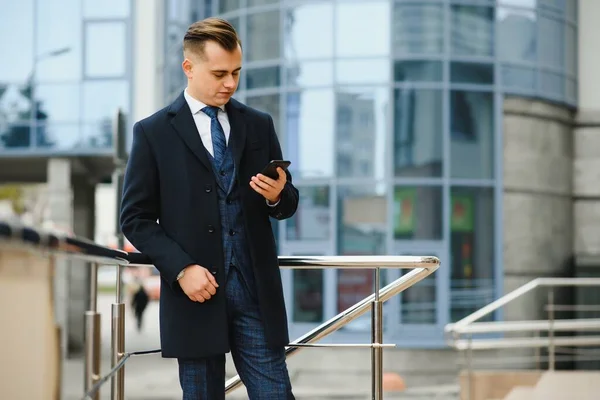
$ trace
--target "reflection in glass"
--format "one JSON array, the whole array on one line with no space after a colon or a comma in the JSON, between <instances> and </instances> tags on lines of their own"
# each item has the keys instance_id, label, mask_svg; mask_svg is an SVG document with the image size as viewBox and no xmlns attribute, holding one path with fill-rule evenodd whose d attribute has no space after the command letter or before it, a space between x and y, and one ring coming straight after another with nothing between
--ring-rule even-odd
<instances>
[{"instance_id":1,"label":"reflection in glass","mask_svg":"<svg viewBox=\"0 0 600 400\"><path fill-rule=\"evenodd\" d=\"M273 4L278 2L278 0L247 0L247 6L250 7L264 5Z\"/></svg>"},{"instance_id":2,"label":"reflection in glass","mask_svg":"<svg viewBox=\"0 0 600 400\"><path fill-rule=\"evenodd\" d=\"M36 32L36 81L80 81L82 65L81 58L81 4L80 0L66 0L61 2L61 6L57 8L55 3L50 1L37 1L36 8L37 25Z\"/></svg>"},{"instance_id":3,"label":"reflection in glass","mask_svg":"<svg viewBox=\"0 0 600 400\"><path fill-rule=\"evenodd\" d=\"M323 291L324 287L323 276L323 270L315 270L295 269L293 272L293 287L294 297L293 302L294 306L293 311L293 322L299 322L319 323L323 321ZM314 257L314 254L309 255Z\"/></svg>"},{"instance_id":4,"label":"reflection in glass","mask_svg":"<svg viewBox=\"0 0 600 400\"><path fill-rule=\"evenodd\" d=\"M248 61L259 61L263 60L276 59L280 58L281 52L280 17L279 10L248 15L247 22L246 55Z\"/></svg>"},{"instance_id":5,"label":"reflection in glass","mask_svg":"<svg viewBox=\"0 0 600 400\"><path fill-rule=\"evenodd\" d=\"M350 57L383 56L389 54L390 42L389 25L390 5L390 1L374 0L358 3L344 2L338 2L336 5L336 13L334 25L336 29L335 36L336 42L335 44L336 54L343 57ZM377 21L377 23L369 25L367 34L364 29L357 28L357 21L363 21L367 14L371 21Z\"/></svg>"},{"instance_id":6,"label":"reflection in glass","mask_svg":"<svg viewBox=\"0 0 600 400\"><path fill-rule=\"evenodd\" d=\"M443 149L442 135L443 131L442 116L442 91L426 89L395 89L394 94L394 172L396 176L415 177L437 177L442 176L442 155Z\"/></svg>"},{"instance_id":7,"label":"reflection in glass","mask_svg":"<svg viewBox=\"0 0 600 400\"><path fill-rule=\"evenodd\" d=\"M8 84L0 82L0 126L7 124L17 124L23 121L29 122L32 118L31 110L33 109L33 104L31 86L24 86L8 83Z\"/></svg>"},{"instance_id":8,"label":"reflection in glass","mask_svg":"<svg viewBox=\"0 0 600 400\"><path fill-rule=\"evenodd\" d=\"M294 216L286 220L286 232L287 240L291 241L298 240L330 240L330 218L331 214L330 207L330 190L329 186L312 186L308 187L302 186L299 190L300 199L297 210Z\"/></svg>"},{"instance_id":9,"label":"reflection in glass","mask_svg":"<svg viewBox=\"0 0 600 400\"><path fill-rule=\"evenodd\" d=\"M494 117L493 94L486 92L471 92L454 90L450 92L451 125L450 130L451 139L450 150L451 177L455 178L480 179L491 179L494 175L493 167L494 163Z\"/></svg>"},{"instance_id":10,"label":"reflection in glass","mask_svg":"<svg viewBox=\"0 0 600 400\"><path fill-rule=\"evenodd\" d=\"M494 78L494 72L492 64L461 62L451 62L450 69L451 82L456 83L489 84L488 85L493 84Z\"/></svg>"},{"instance_id":11,"label":"reflection in glass","mask_svg":"<svg viewBox=\"0 0 600 400\"><path fill-rule=\"evenodd\" d=\"M416 61L410 60L408 61L395 61L394 66L394 80L397 82L413 82L411 81L420 82L437 82L442 80L442 63L439 61Z\"/></svg>"},{"instance_id":12,"label":"reflection in glass","mask_svg":"<svg viewBox=\"0 0 600 400\"><path fill-rule=\"evenodd\" d=\"M576 27L568 23L565 27L565 49L566 53L565 55L566 73L572 76L577 76L577 65L578 51L577 34Z\"/></svg>"},{"instance_id":13,"label":"reflection in glass","mask_svg":"<svg viewBox=\"0 0 600 400\"><path fill-rule=\"evenodd\" d=\"M296 92L291 92L286 95L286 126L285 155L291 162L290 170L297 178L316 177L329 177L333 176L334 133L334 113L330 110L334 110L334 97L332 89L308 89Z\"/></svg>"},{"instance_id":14,"label":"reflection in glass","mask_svg":"<svg viewBox=\"0 0 600 400\"><path fill-rule=\"evenodd\" d=\"M285 14L284 39L285 57L290 60L309 58L324 58L331 57L333 52L333 7L331 3L328 4L303 4L284 10Z\"/></svg>"},{"instance_id":15,"label":"reflection in glass","mask_svg":"<svg viewBox=\"0 0 600 400\"><path fill-rule=\"evenodd\" d=\"M384 88L356 87L358 88L342 87L336 93L336 105L335 109L336 121L336 169L338 177L383 177L385 158L377 155L385 154L385 142L387 127L386 119L388 104L388 90Z\"/></svg>"},{"instance_id":16,"label":"reflection in glass","mask_svg":"<svg viewBox=\"0 0 600 400\"><path fill-rule=\"evenodd\" d=\"M219 5L219 13L225 13L231 11L236 10L240 8L240 0L220 0L218 1Z\"/></svg>"},{"instance_id":17,"label":"reflection in glass","mask_svg":"<svg viewBox=\"0 0 600 400\"><path fill-rule=\"evenodd\" d=\"M0 147L7 148L24 148L32 146L32 142L31 138L32 134L32 128L30 124L24 123L12 123L8 124L0 124Z\"/></svg>"},{"instance_id":18,"label":"reflection in glass","mask_svg":"<svg viewBox=\"0 0 600 400\"><path fill-rule=\"evenodd\" d=\"M532 10L509 9L500 6L497 10L498 42L498 56L502 61L525 62L537 62L537 51L536 12Z\"/></svg>"},{"instance_id":19,"label":"reflection in glass","mask_svg":"<svg viewBox=\"0 0 600 400\"><path fill-rule=\"evenodd\" d=\"M338 191L338 255L377 255L386 254L385 241L387 222L387 199L384 186L377 188L373 186L359 185L355 186L339 186ZM374 292L374 271L369 269L339 269L337 273L338 281L338 298L337 311L341 312ZM360 329L368 329L370 325L370 319L368 315L358 319L345 328L349 330ZM382 287L385 283L386 273L382 271ZM384 313L387 308L384 304Z\"/></svg>"},{"instance_id":20,"label":"reflection in glass","mask_svg":"<svg viewBox=\"0 0 600 400\"><path fill-rule=\"evenodd\" d=\"M333 84L333 63L330 61L311 61L299 62L289 61L286 67L287 69L287 86L297 87L328 86Z\"/></svg>"},{"instance_id":21,"label":"reflection in glass","mask_svg":"<svg viewBox=\"0 0 600 400\"><path fill-rule=\"evenodd\" d=\"M507 65L501 65L501 80L503 88L512 89L516 89L517 91L528 90L532 91L536 89L536 78L535 69L528 67L522 67Z\"/></svg>"},{"instance_id":22,"label":"reflection in glass","mask_svg":"<svg viewBox=\"0 0 600 400\"><path fill-rule=\"evenodd\" d=\"M442 239L443 204L442 203L442 191L440 187L428 186L395 186L394 191L393 218L394 226L394 238L397 240L433 240Z\"/></svg>"},{"instance_id":23,"label":"reflection in glass","mask_svg":"<svg viewBox=\"0 0 600 400\"><path fill-rule=\"evenodd\" d=\"M452 187L451 192L450 219L451 241L451 322L455 322L494 300L494 211L493 188L482 188Z\"/></svg>"},{"instance_id":24,"label":"reflection in glass","mask_svg":"<svg viewBox=\"0 0 600 400\"><path fill-rule=\"evenodd\" d=\"M33 44L34 40L33 33L36 31L33 28L34 19L33 8L33 0L21 0L17 1L6 1L2 3L0 15L0 37L3 38L0 42L0 56L4 61L0 63L0 85L10 82L24 82L30 74L33 68L34 50ZM2 96L0 92L0 101L2 101Z\"/></svg>"},{"instance_id":25,"label":"reflection in glass","mask_svg":"<svg viewBox=\"0 0 600 400\"><path fill-rule=\"evenodd\" d=\"M41 84L36 86L35 96L39 104L39 108L43 110L46 115L48 120L52 122L69 122L78 121L80 117L80 84Z\"/></svg>"},{"instance_id":26,"label":"reflection in glass","mask_svg":"<svg viewBox=\"0 0 600 400\"><path fill-rule=\"evenodd\" d=\"M395 54L439 54L443 53L444 43L444 12L441 4L406 4L394 2L393 7L393 47Z\"/></svg>"},{"instance_id":27,"label":"reflection in glass","mask_svg":"<svg viewBox=\"0 0 600 400\"><path fill-rule=\"evenodd\" d=\"M81 126L77 123L61 123L55 124L49 123L47 124L39 124L37 128L37 138L44 137L45 144L40 147L51 147L55 149L70 149L78 147L84 147L85 143L82 142L81 131Z\"/></svg>"},{"instance_id":28,"label":"reflection in glass","mask_svg":"<svg viewBox=\"0 0 600 400\"><path fill-rule=\"evenodd\" d=\"M543 14L538 15L539 56L539 61L541 65L555 68L564 69L565 67L565 26L563 21L548 17Z\"/></svg>"},{"instance_id":29,"label":"reflection in glass","mask_svg":"<svg viewBox=\"0 0 600 400\"><path fill-rule=\"evenodd\" d=\"M437 324L437 307L436 284L435 274L429 276L400 294L401 304L401 324L413 324L417 325L428 324ZM401 270L402 276L407 274L411 271ZM421 254L402 254L405 255L423 255Z\"/></svg>"},{"instance_id":30,"label":"reflection in glass","mask_svg":"<svg viewBox=\"0 0 600 400\"><path fill-rule=\"evenodd\" d=\"M130 12L129 6L131 2L120 0L104 0L100 1L94 0L83 0L83 13L85 18L125 18L129 16ZM61 11L68 7L60 6Z\"/></svg>"},{"instance_id":31,"label":"reflection in glass","mask_svg":"<svg viewBox=\"0 0 600 400\"><path fill-rule=\"evenodd\" d=\"M83 124L93 124L102 126L109 121L112 121L118 108L120 108L127 114L129 110L129 85L126 81L118 80L88 81L83 84L82 105L81 116Z\"/></svg>"},{"instance_id":32,"label":"reflection in glass","mask_svg":"<svg viewBox=\"0 0 600 400\"><path fill-rule=\"evenodd\" d=\"M269 87L276 87L280 86L280 66L269 66L271 67L255 68L246 70L246 89L253 89Z\"/></svg>"},{"instance_id":33,"label":"reflection in glass","mask_svg":"<svg viewBox=\"0 0 600 400\"><path fill-rule=\"evenodd\" d=\"M577 88L577 81L574 79L566 79L566 101L570 102L571 104L575 104L577 101L577 97L578 93Z\"/></svg>"},{"instance_id":34,"label":"reflection in glass","mask_svg":"<svg viewBox=\"0 0 600 400\"><path fill-rule=\"evenodd\" d=\"M390 76L390 64L389 59L373 59L351 60L340 60L335 62L335 78L337 83L342 84L382 83L388 83Z\"/></svg>"},{"instance_id":35,"label":"reflection in glass","mask_svg":"<svg viewBox=\"0 0 600 400\"><path fill-rule=\"evenodd\" d=\"M252 96L248 96L246 100L246 104L251 107L255 108L259 110L268 113L272 117L275 129L277 134L280 135L282 134L280 122L280 98L279 94L270 94L268 95Z\"/></svg>"},{"instance_id":36,"label":"reflection in glass","mask_svg":"<svg viewBox=\"0 0 600 400\"><path fill-rule=\"evenodd\" d=\"M104 119L99 121L81 124L83 132L82 137L82 146L100 149L107 149L112 148L113 135L112 130L112 121L108 119Z\"/></svg>"},{"instance_id":37,"label":"reflection in glass","mask_svg":"<svg viewBox=\"0 0 600 400\"><path fill-rule=\"evenodd\" d=\"M126 27L125 23L119 22L91 22L85 25L85 75L88 77L121 77L125 75L126 69Z\"/></svg>"},{"instance_id":38,"label":"reflection in glass","mask_svg":"<svg viewBox=\"0 0 600 400\"><path fill-rule=\"evenodd\" d=\"M456 55L479 56L493 56L493 35L494 7L486 7L463 5L451 5L451 52Z\"/></svg>"},{"instance_id":39,"label":"reflection in glass","mask_svg":"<svg viewBox=\"0 0 600 400\"><path fill-rule=\"evenodd\" d=\"M565 82L565 78L562 74L540 71L539 73L540 77L539 82L540 92L543 93L549 97L563 99L565 95L566 86Z\"/></svg>"}]
</instances>

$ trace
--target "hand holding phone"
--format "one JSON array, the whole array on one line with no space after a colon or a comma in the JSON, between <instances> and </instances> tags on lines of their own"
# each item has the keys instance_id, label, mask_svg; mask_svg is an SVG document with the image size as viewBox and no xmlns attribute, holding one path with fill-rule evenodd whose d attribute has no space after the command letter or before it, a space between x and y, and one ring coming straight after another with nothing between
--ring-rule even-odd
<instances>
[{"instance_id":1,"label":"hand holding phone","mask_svg":"<svg viewBox=\"0 0 600 400\"><path fill-rule=\"evenodd\" d=\"M261 174L262 174L272 179L276 180L280 177L277 171L277 167L281 167L285 172L291 163L291 161L283 160L273 160L262 170Z\"/></svg>"}]
</instances>

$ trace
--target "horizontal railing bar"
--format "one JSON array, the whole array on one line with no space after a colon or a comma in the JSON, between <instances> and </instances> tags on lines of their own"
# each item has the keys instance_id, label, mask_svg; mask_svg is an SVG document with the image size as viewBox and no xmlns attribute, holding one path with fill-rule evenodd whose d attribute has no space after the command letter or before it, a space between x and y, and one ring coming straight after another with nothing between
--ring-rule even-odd
<instances>
[{"instance_id":1,"label":"horizontal railing bar","mask_svg":"<svg viewBox=\"0 0 600 400\"><path fill-rule=\"evenodd\" d=\"M579 331L600 329L600 319L595 319L590 318L586 319L560 319L552 321L546 320L512 321L486 322L479 322L473 323L467 326L452 329L453 333L460 334L491 333L512 332L518 332L541 331L551 330L558 331L568 331L572 330Z\"/></svg>"},{"instance_id":2,"label":"horizontal railing bar","mask_svg":"<svg viewBox=\"0 0 600 400\"><path fill-rule=\"evenodd\" d=\"M295 345L316 342L332 333L371 310L371 304L375 298L374 293L310 331L293 342L286 349L286 358L293 355L302 348ZM429 268L421 268L413 270L402 276L379 290L379 301L384 302L388 300L392 297L417 283L435 271L439 265L435 265ZM240 387L242 383L239 375L229 379L226 383L225 388L226 394Z\"/></svg>"},{"instance_id":3,"label":"horizontal railing bar","mask_svg":"<svg viewBox=\"0 0 600 400\"><path fill-rule=\"evenodd\" d=\"M291 344L287 347L304 347L325 348L394 348L397 346L394 344L324 344L308 343L303 344Z\"/></svg>"},{"instance_id":4,"label":"horizontal railing bar","mask_svg":"<svg viewBox=\"0 0 600 400\"><path fill-rule=\"evenodd\" d=\"M551 343L556 346L591 346L600 345L600 336L583 336L581 337L558 337L550 338L546 337L528 338L514 338L492 339L485 339L471 340L463 339L454 341L450 346L458 350L465 350L469 349L476 350L506 349L511 348L539 348L548 347Z\"/></svg>"}]
</instances>

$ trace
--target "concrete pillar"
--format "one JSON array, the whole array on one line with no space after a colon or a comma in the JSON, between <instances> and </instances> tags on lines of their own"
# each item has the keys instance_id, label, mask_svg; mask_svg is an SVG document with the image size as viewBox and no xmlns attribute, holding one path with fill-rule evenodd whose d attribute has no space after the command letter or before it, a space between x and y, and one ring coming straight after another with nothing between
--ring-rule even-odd
<instances>
[{"instance_id":1,"label":"concrete pillar","mask_svg":"<svg viewBox=\"0 0 600 400\"><path fill-rule=\"evenodd\" d=\"M47 177L47 198L48 204L47 219L53 228L68 232L72 232L73 220L73 197L71 187L71 162L67 159L61 159L56 158L48 160ZM63 257L57 259L55 267L54 285L55 313L56 322L61 332L60 338L62 354L63 357L67 356L68 343L68 339L69 277L70 261Z\"/></svg>"},{"instance_id":2,"label":"concrete pillar","mask_svg":"<svg viewBox=\"0 0 600 400\"><path fill-rule=\"evenodd\" d=\"M70 159L50 159L48 163L47 182L48 204L48 218L53 228L72 233L79 236L93 239L94 235L95 197L95 185L82 178L73 177ZM61 330L61 346L64 357L82 352L84 342L84 314L88 307L89 303L88 295L89 267L85 262L60 257L57 261L54 281L55 295L55 311L56 321Z\"/></svg>"}]
</instances>

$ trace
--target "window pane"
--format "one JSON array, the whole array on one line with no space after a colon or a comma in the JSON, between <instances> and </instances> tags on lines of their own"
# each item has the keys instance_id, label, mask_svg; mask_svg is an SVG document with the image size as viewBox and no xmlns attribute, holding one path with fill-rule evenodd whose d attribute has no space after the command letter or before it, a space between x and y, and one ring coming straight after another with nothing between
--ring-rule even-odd
<instances>
[{"instance_id":1,"label":"window pane","mask_svg":"<svg viewBox=\"0 0 600 400\"><path fill-rule=\"evenodd\" d=\"M442 81L442 63L438 61L396 61L394 64L394 80L398 82L409 82L413 81L430 82Z\"/></svg>"},{"instance_id":2,"label":"window pane","mask_svg":"<svg viewBox=\"0 0 600 400\"><path fill-rule=\"evenodd\" d=\"M280 46L281 46L280 39L280 15L279 11L272 11L268 12L249 15L247 18L247 37L246 55L248 61L256 61L280 58L281 53Z\"/></svg>"},{"instance_id":3,"label":"window pane","mask_svg":"<svg viewBox=\"0 0 600 400\"><path fill-rule=\"evenodd\" d=\"M536 13L532 10L511 9L500 7L497 10L498 36L498 56L502 61L525 62L537 62L537 50Z\"/></svg>"},{"instance_id":4,"label":"window pane","mask_svg":"<svg viewBox=\"0 0 600 400\"><path fill-rule=\"evenodd\" d=\"M336 94L336 143L337 177L383 177L385 165L385 157L380 156L385 154L386 128L386 110L388 106L388 90L384 88L339 88Z\"/></svg>"},{"instance_id":5,"label":"window pane","mask_svg":"<svg viewBox=\"0 0 600 400\"><path fill-rule=\"evenodd\" d=\"M542 14L538 17L539 35L539 61L541 65L557 68L564 69L566 64L564 60L565 54L565 27L563 22L552 18L547 17Z\"/></svg>"},{"instance_id":6,"label":"window pane","mask_svg":"<svg viewBox=\"0 0 600 400\"><path fill-rule=\"evenodd\" d=\"M294 86L304 87L317 86L326 86L333 85L333 63L329 61L317 61L295 62L290 61L287 66L287 86Z\"/></svg>"},{"instance_id":7,"label":"window pane","mask_svg":"<svg viewBox=\"0 0 600 400\"><path fill-rule=\"evenodd\" d=\"M494 163L494 118L493 97L492 93L482 92L451 91L450 95L451 117L451 177L456 178L491 179L494 175L493 167Z\"/></svg>"},{"instance_id":8,"label":"window pane","mask_svg":"<svg viewBox=\"0 0 600 400\"><path fill-rule=\"evenodd\" d=\"M564 75L548 72L540 71L540 91L542 95L546 95L553 98L557 98L562 99L565 95L566 85Z\"/></svg>"},{"instance_id":9,"label":"window pane","mask_svg":"<svg viewBox=\"0 0 600 400\"><path fill-rule=\"evenodd\" d=\"M100 1L94 0L83 0L84 18L124 18L128 17L130 12L129 8L130 2L121 0L104 0ZM62 12L63 7L61 7Z\"/></svg>"},{"instance_id":10,"label":"window pane","mask_svg":"<svg viewBox=\"0 0 600 400\"><path fill-rule=\"evenodd\" d=\"M371 0L367 3L336 3L336 18L334 26L336 27L336 52L338 56L358 56L362 57L369 56L380 56L389 54L390 43L389 22L390 5L388 1L375 0ZM363 29L359 29L357 25L357 21L362 21L367 14L370 21L377 21L377 24L369 24L367 35Z\"/></svg>"},{"instance_id":11,"label":"window pane","mask_svg":"<svg viewBox=\"0 0 600 400\"><path fill-rule=\"evenodd\" d=\"M330 4L303 4L287 9L285 15L285 57L290 60L309 58L327 58L332 56L333 52L333 6ZM317 25L320 29L314 29Z\"/></svg>"},{"instance_id":12,"label":"window pane","mask_svg":"<svg viewBox=\"0 0 600 400\"><path fill-rule=\"evenodd\" d=\"M536 74L534 68L520 67L508 65L503 65L501 68L501 74L502 86L506 88L513 88L519 91L533 91L537 88L536 81Z\"/></svg>"},{"instance_id":13,"label":"window pane","mask_svg":"<svg viewBox=\"0 0 600 400\"><path fill-rule=\"evenodd\" d=\"M401 302L401 324L437 324L436 280L434 275L431 275L406 290L400 294ZM404 275L410 272L403 269L400 274ZM424 254L402 254L420 256Z\"/></svg>"},{"instance_id":14,"label":"window pane","mask_svg":"<svg viewBox=\"0 0 600 400\"><path fill-rule=\"evenodd\" d=\"M324 285L323 278L323 270L311 270L297 269L293 271L293 287L294 297L293 322L308 322L317 323L323 321L323 289Z\"/></svg>"},{"instance_id":15,"label":"window pane","mask_svg":"<svg viewBox=\"0 0 600 400\"><path fill-rule=\"evenodd\" d=\"M484 7L461 5L451 5L451 52L456 55L479 56L493 56L493 31L494 9L491 7Z\"/></svg>"},{"instance_id":16,"label":"window pane","mask_svg":"<svg viewBox=\"0 0 600 400\"><path fill-rule=\"evenodd\" d=\"M353 60L337 61L336 64L335 76L337 83L342 84L382 83L386 83L389 82L390 72L390 64L389 59L370 59L368 60Z\"/></svg>"},{"instance_id":17,"label":"window pane","mask_svg":"<svg viewBox=\"0 0 600 400\"><path fill-rule=\"evenodd\" d=\"M52 2L46 1L38 2L37 9L37 43L36 80L41 81L63 80L79 81L81 77L81 47L81 9L79 0L69 0L61 3L59 8Z\"/></svg>"},{"instance_id":18,"label":"window pane","mask_svg":"<svg viewBox=\"0 0 600 400\"><path fill-rule=\"evenodd\" d=\"M117 111L120 107L127 114L129 110L129 86L126 81L116 80L114 81L99 81L85 82L83 86L83 98L81 118L85 124L95 124L100 127L107 121L113 121Z\"/></svg>"},{"instance_id":19,"label":"window pane","mask_svg":"<svg viewBox=\"0 0 600 400\"><path fill-rule=\"evenodd\" d=\"M36 87L36 96L38 103L38 110L45 118L51 122L78 122L80 117L81 110L80 109L80 84L41 84Z\"/></svg>"},{"instance_id":20,"label":"window pane","mask_svg":"<svg viewBox=\"0 0 600 400\"><path fill-rule=\"evenodd\" d=\"M34 56L33 37L34 28L33 30L34 13L32 0L21 0L17 1L4 1L0 13L0 37L3 38L0 42L0 54L3 60L0 64L0 85L11 82L20 83L25 82L32 72ZM2 98L0 95L0 102Z\"/></svg>"},{"instance_id":21,"label":"window pane","mask_svg":"<svg viewBox=\"0 0 600 400\"><path fill-rule=\"evenodd\" d=\"M77 123L71 123L67 124L63 123L55 124L50 123L46 124L40 124L37 128L37 138L38 142L42 141L42 147L51 147L57 149L72 149L83 145L81 133L81 126Z\"/></svg>"},{"instance_id":22,"label":"window pane","mask_svg":"<svg viewBox=\"0 0 600 400\"><path fill-rule=\"evenodd\" d=\"M278 87L280 84L280 66L272 66L269 67L250 69L246 71L247 89L252 89L270 87Z\"/></svg>"},{"instance_id":23,"label":"window pane","mask_svg":"<svg viewBox=\"0 0 600 400\"><path fill-rule=\"evenodd\" d=\"M32 130L31 125L23 122L19 123L0 124L0 148L25 148L32 145L31 134L32 136Z\"/></svg>"},{"instance_id":24,"label":"window pane","mask_svg":"<svg viewBox=\"0 0 600 400\"><path fill-rule=\"evenodd\" d=\"M98 149L107 149L112 147L113 137L113 123L111 119L106 118L99 121L81 124L83 131L82 136L83 146Z\"/></svg>"},{"instance_id":25,"label":"window pane","mask_svg":"<svg viewBox=\"0 0 600 400\"><path fill-rule=\"evenodd\" d=\"M264 5L273 4L278 2L278 0L247 0L247 3L248 7Z\"/></svg>"},{"instance_id":26,"label":"window pane","mask_svg":"<svg viewBox=\"0 0 600 400\"><path fill-rule=\"evenodd\" d=\"M577 101L577 81L572 79L567 79L566 96L566 100L571 103L576 103Z\"/></svg>"},{"instance_id":27,"label":"window pane","mask_svg":"<svg viewBox=\"0 0 600 400\"><path fill-rule=\"evenodd\" d=\"M442 5L434 4L410 4L394 3L393 16L393 46L395 54L439 54L443 53L444 43L444 13Z\"/></svg>"},{"instance_id":28,"label":"window pane","mask_svg":"<svg viewBox=\"0 0 600 400\"><path fill-rule=\"evenodd\" d=\"M97 22L86 24L85 63L85 74L89 77L121 77L125 75L126 71L126 27L124 23L116 22Z\"/></svg>"},{"instance_id":29,"label":"window pane","mask_svg":"<svg viewBox=\"0 0 600 400\"><path fill-rule=\"evenodd\" d=\"M443 131L442 114L442 90L437 90L396 89L394 97L394 171L396 176L417 177L437 177L442 176Z\"/></svg>"},{"instance_id":30,"label":"window pane","mask_svg":"<svg viewBox=\"0 0 600 400\"><path fill-rule=\"evenodd\" d=\"M577 75L578 56L578 52L577 33L575 26L568 24L565 28L566 39L565 54L566 72L573 76Z\"/></svg>"},{"instance_id":31,"label":"window pane","mask_svg":"<svg viewBox=\"0 0 600 400\"><path fill-rule=\"evenodd\" d=\"M29 122L32 118L31 113L33 106L31 86L23 86L10 83L8 84L0 83L0 126L7 124L12 124L19 123L23 121Z\"/></svg>"},{"instance_id":32,"label":"window pane","mask_svg":"<svg viewBox=\"0 0 600 400\"><path fill-rule=\"evenodd\" d=\"M440 187L422 186L418 187L410 186L396 186L394 190L394 206L393 210L394 232L394 238L398 240L414 240L418 239L429 240L442 239L442 212L443 208L442 201L442 191Z\"/></svg>"},{"instance_id":33,"label":"window pane","mask_svg":"<svg viewBox=\"0 0 600 400\"><path fill-rule=\"evenodd\" d=\"M494 72L492 64L471 63L465 62L451 62L450 68L451 82L456 83L490 84L493 84L494 79Z\"/></svg>"},{"instance_id":34,"label":"window pane","mask_svg":"<svg viewBox=\"0 0 600 400\"><path fill-rule=\"evenodd\" d=\"M278 135L281 135L280 114L280 98L279 94L269 94L271 95L252 96L248 96L246 102L247 105L254 108L267 113L272 117L275 128Z\"/></svg>"},{"instance_id":35,"label":"window pane","mask_svg":"<svg viewBox=\"0 0 600 400\"><path fill-rule=\"evenodd\" d=\"M454 322L466 316L494 300L494 213L493 192L492 188L479 188L453 187L451 193L451 321Z\"/></svg>"},{"instance_id":36,"label":"window pane","mask_svg":"<svg viewBox=\"0 0 600 400\"><path fill-rule=\"evenodd\" d=\"M342 186L338 188L338 255L378 255L385 254L385 240L387 221L386 191L383 185L379 187L363 185L359 186ZM341 312L374 292L373 270L369 269L353 270L341 269L337 271L338 283L338 304L337 311ZM350 324L346 329L368 329L370 325L370 319L368 315ZM382 287L386 279L382 279Z\"/></svg>"},{"instance_id":37,"label":"window pane","mask_svg":"<svg viewBox=\"0 0 600 400\"><path fill-rule=\"evenodd\" d=\"M324 186L304 187L299 188L300 201L298 205L298 209L294 216L286 221L287 226L286 229L287 240L330 240L330 190L329 186Z\"/></svg>"},{"instance_id":38,"label":"window pane","mask_svg":"<svg viewBox=\"0 0 600 400\"><path fill-rule=\"evenodd\" d=\"M230 11L236 10L240 8L240 0L220 0L218 1L219 5L219 13L224 13Z\"/></svg>"},{"instance_id":39,"label":"window pane","mask_svg":"<svg viewBox=\"0 0 600 400\"><path fill-rule=\"evenodd\" d=\"M309 89L301 91L288 93L286 97L286 149L285 154L291 162L290 170L296 178L313 177L333 177L334 151L334 122L335 115L330 111L334 109L334 95L332 89Z\"/></svg>"}]
</instances>

